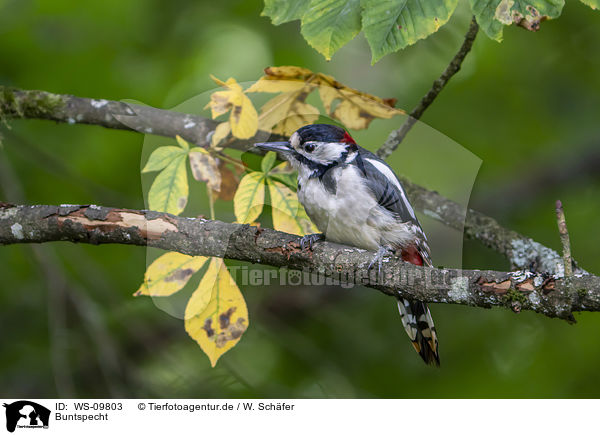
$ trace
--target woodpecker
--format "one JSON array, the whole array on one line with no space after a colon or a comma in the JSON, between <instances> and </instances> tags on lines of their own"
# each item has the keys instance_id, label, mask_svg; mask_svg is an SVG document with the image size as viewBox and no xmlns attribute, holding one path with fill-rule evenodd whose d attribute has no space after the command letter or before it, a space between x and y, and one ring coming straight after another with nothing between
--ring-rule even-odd
<instances>
[{"instance_id":1,"label":"woodpecker","mask_svg":"<svg viewBox=\"0 0 600 435\"><path fill-rule=\"evenodd\" d=\"M400 255L402 259L416 265L432 267L429 247L424 233L399 179L388 165L374 154L356 144L353 138L342 128L327 124L315 124L302 127L291 135L289 141L256 143L257 148L276 152L298 171L297 196L310 218L322 233L305 236L301 239L301 246L311 248L317 241L326 240L377 252L368 268L378 263L380 271L383 257L394 253ZM439 366L438 340L430 312L426 304L419 301L409 301L399 297L397 302L403 325L415 349L426 363Z\"/></svg>"}]
</instances>

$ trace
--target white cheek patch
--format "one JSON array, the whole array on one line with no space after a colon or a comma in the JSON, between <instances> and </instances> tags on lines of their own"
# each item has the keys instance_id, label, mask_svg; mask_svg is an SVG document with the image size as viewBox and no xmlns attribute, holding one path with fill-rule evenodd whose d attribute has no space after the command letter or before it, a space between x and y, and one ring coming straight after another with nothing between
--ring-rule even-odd
<instances>
[{"instance_id":1,"label":"white cheek patch","mask_svg":"<svg viewBox=\"0 0 600 435\"><path fill-rule=\"evenodd\" d=\"M300 137L298 133L296 132L292 134L292 135L290 138L290 145L295 149L297 149L300 143Z\"/></svg>"},{"instance_id":2,"label":"white cheek patch","mask_svg":"<svg viewBox=\"0 0 600 435\"><path fill-rule=\"evenodd\" d=\"M322 159L322 160L331 161L339 160L342 155L346 150L347 144L341 143L317 143L318 157Z\"/></svg>"}]
</instances>

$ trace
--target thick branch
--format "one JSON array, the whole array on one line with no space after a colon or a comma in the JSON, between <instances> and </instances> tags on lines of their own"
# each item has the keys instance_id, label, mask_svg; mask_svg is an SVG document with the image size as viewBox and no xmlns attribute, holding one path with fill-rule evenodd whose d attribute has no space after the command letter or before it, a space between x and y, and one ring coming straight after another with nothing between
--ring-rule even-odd
<instances>
[{"instance_id":1,"label":"thick branch","mask_svg":"<svg viewBox=\"0 0 600 435\"><path fill-rule=\"evenodd\" d=\"M442 222L451 227L463 232L467 238L478 240L491 249L505 256L510 262L513 268L561 275L564 271L563 261L561 255L555 251L515 231L503 227L494 219L472 209L467 210L466 218L463 223L464 209L461 205L443 197L436 192L428 190L403 177L400 177L410 199L416 209L421 211L426 215ZM576 273L587 273L583 268L574 267Z\"/></svg>"},{"instance_id":2,"label":"thick branch","mask_svg":"<svg viewBox=\"0 0 600 435\"><path fill-rule=\"evenodd\" d=\"M179 113L136 104L100 99L92 99L51 93L43 91L13 89L0 86L0 117L10 118L37 119L43 119L72 124L88 124L99 125L107 128L127 130L170 137L178 135L191 142L203 146L208 144L208 134L213 131L218 123L212 120L195 115Z\"/></svg>"},{"instance_id":3,"label":"thick branch","mask_svg":"<svg viewBox=\"0 0 600 435\"><path fill-rule=\"evenodd\" d=\"M479 29L475 18L473 16L469 29L459 50L439 78L435 80L431 88L418 104L411 112L408 119L404 122L398 130L392 131L385 142L377 151L378 156L385 160L397 148L404 139L406 135L416 122L422 116L425 111L432 103L451 78L454 75L460 70L461 65L471 48Z\"/></svg>"},{"instance_id":4,"label":"thick branch","mask_svg":"<svg viewBox=\"0 0 600 435\"><path fill-rule=\"evenodd\" d=\"M372 252L326 242L318 243L312 251L299 249L299 237L273 230L209 220L178 217L168 214L145 211L116 209L94 206L67 205L59 206L15 206L0 203L0 245L19 243L39 243L53 241L66 241L96 244L113 243L149 246L190 255L214 256L317 273L341 283L356 283L380 290L384 294L431 302L447 303L483 307L501 306L510 308L514 311L531 310L547 316L573 320L572 311L600 311L600 278L592 275L576 275L567 282L561 277L523 272L506 272L425 268L415 266L397 259L390 259L384 263L381 276L377 277L374 270L367 274L366 268L373 256Z\"/></svg>"},{"instance_id":5,"label":"thick branch","mask_svg":"<svg viewBox=\"0 0 600 435\"><path fill-rule=\"evenodd\" d=\"M217 125L215 121L198 116L138 105L107 100L97 100L30 90L14 90L0 86L0 118L44 119L67 123L81 123L171 137L178 135L199 146L206 146L211 132ZM488 247L506 256L514 268L535 270L541 272L556 273L562 271L562 259L558 253L516 232L506 229L493 219L470 209L464 222L464 212L460 205L434 192L412 183L408 179L402 178L403 183L414 206L428 216L432 217L455 229L464 230L466 236L480 241ZM238 141L227 145L240 149L248 149L254 140ZM268 133L261 131L257 137L268 138ZM581 269L575 268L575 272L582 273ZM271 134L272 140L280 140Z\"/></svg>"},{"instance_id":6,"label":"thick branch","mask_svg":"<svg viewBox=\"0 0 600 435\"><path fill-rule=\"evenodd\" d=\"M15 119L42 119L71 124L89 124L102 126L106 128L125 130L168 137L180 136L191 143L204 147L210 145L210 137L219 122L201 116L176 112L137 104L101 99L92 99L35 90L21 90L0 86L0 118ZM233 140L227 145L234 148L247 149L247 142ZM259 132L257 138L275 137L266 132Z\"/></svg>"}]
</instances>

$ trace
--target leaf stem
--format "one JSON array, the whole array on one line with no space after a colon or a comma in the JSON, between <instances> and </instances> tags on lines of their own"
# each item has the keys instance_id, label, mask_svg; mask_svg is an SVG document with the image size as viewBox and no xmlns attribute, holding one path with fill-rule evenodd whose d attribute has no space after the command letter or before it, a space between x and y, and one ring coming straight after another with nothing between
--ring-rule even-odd
<instances>
[{"instance_id":1,"label":"leaf stem","mask_svg":"<svg viewBox=\"0 0 600 435\"><path fill-rule=\"evenodd\" d=\"M241 162L234 159L222 152L216 152L215 154L218 158L223 160L236 166L244 170L246 170L246 168Z\"/></svg>"},{"instance_id":2,"label":"leaf stem","mask_svg":"<svg viewBox=\"0 0 600 435\"><path fill-rule=\"evenodd\" d=\"M209 201L210 213L211 220L215 220L214 203L214 197L213 190L209 187L208 183L206 183L206 187Z\"/></svg>"}]
</instances>

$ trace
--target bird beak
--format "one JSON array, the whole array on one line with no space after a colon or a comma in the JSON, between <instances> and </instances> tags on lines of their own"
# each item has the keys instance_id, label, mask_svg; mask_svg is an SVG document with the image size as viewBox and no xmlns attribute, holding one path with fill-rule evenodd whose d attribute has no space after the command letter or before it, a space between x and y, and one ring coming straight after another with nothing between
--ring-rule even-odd
<instances>
[{"instance_id":1,"label":"bird beak","mask_svg":"<svg viewBox=\"0 0 600 435\"><path fill-rule=\"evenodd\" d=\"M285 141L281 141L279 142L273 142L255 143L255 146L266 151L274 151L284 156L288 155L291 151L289 142Z\"/></svg>"}]
</instances>

